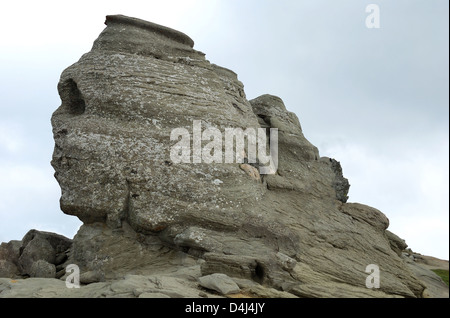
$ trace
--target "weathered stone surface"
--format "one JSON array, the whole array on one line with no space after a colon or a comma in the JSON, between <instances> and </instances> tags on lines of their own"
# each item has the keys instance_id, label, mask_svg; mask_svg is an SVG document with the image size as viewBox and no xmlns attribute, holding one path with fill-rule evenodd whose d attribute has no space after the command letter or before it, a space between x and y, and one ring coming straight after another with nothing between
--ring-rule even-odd
<instances>
[{"instance_id":1,"label":"weathered stone surface","mask_svg":"<svg viewBox=\"0 0 450 318\"><path fill-rule=\"evenodd\" d=\"M166 247L160 239L156 236L145 236L134 231L131 227L124 223L121 229L111 229L102 223L84 224L74 238L74 241L69 262L76 264L80 267L81 273L81 282L88 283L95 281L103 281L120 277L129 273L164 273L178 270L176 269L186 267L197 263L191 256L177 250Z\"/></svg>"},{"instance_id":2,"label":"weathered stone surface","mask_svg":"<svg viewBox=\"0 0 450 318\"><path fill-rule=\"evenodd\" d=\"M19 263L21 267L23 274L31 275L32 269L34 263L40 260L53 264L55 261L55 251L49 242L43 238L38 236L28 242L23 249L19 259Z\"/></svg>"},{"instance_id":3,"label":"weathered stone surface","mask_svg":"<svg viewBox=\"0 0 450 318\"><path fill-rule=\"evenodd\" d=\"M49 263L44 260L40 259L32 263L32 265L29 274L32 277L51 278L55 278L56 273L56 269L54 264Z\"/></svg>"},{"instance_id":4,"label":"weathered stone surface","mask_svg":"<svg viewBox=\"0 0 450 318\"><path fill-rule=\"evenodd\" d=\"M436 274L430 270L426 267L411 260L407 260L408 266L411 270L424 284L426 288L423 292L422 297L427 298L449 298L449 288L441 278Z\"/></svg>"},{"instance_id":5,"label":"weathered stone surface","mask_svg":"<svg viewBox=\"0 0 450 318\"><path fill-rule=\"evenodd\" d=\"M19 270L15 264L8 260L2 259L0 259L0 277L4 277L13 278L17 277L19 274Z\"/></svg>"},{"instance_id":6,"label":"weathered stone surface","mask_svg":"<svg viewBox=\"0 0 450 318\"><path fill-rule=\"evenodd\" d=\"M51 246L55 251L56 254L62 253L71 248L72 240L64 236L55 233L35 230L29 230L22 240L22 248L25 248L32 240L37 238L46 240Z\"/></svg>"},{"instance_id":7,"label":"weathered stone surface","mask_svg":"<svg viewBox=\"0 0 450 318\"><path fill-rule=\"evenodd\" d=\"M218 273L207 275L208 276L203 276L198 279L201 286L205 288L213 290L223 295L239 293L240 289L239 287L231 278L224 274Z\"/></svg>"},{"instance_id":8,"label":"weathered stone surface","mask_svg":"<svg viewBox=\"0 0 450 318\"><path fill-rule=\"evenodd\" d=\"M442 260L434 257L428 256L413 252L409 247L402 252L402 257L412 271L426 287L422 295L425 298L449 298L449 288L445 282L435 273L431 270L439 269L449 271L449 264L448 260Z\"/></svg>"},{"instance_id":9,"label":"weathered stone surface","mask_svg":"<svg viewBox=\"0 0 450 318\"><path fill-rule=\"evenodd\" d=\"M0 246L0 259L7 260L8 260L13 263L17 264L19 256L20 256L20 248L22 245L22 241L14 240L11 241L6 243L1 243Z\"/></svg>"},{"instance_id":10,"label":"weathered stone surface","mask_svg":"<svg viewBox=\"0 0 450 318\"><path fill-rule=\"evenodd\" d=\"M259 297L422 297L426 286L412 271L401 256L403 245L400 239L387 231L389 220L383 213L374 208L358 203L348 203L349 184L337 160L320 156L319 150L304 137L298 116L288 111L280 97L265 94L248 102L241 82L234 72L210 63L202 53L193 49L193 40L180 32L137 19L121 16L108 16L105 29L94 43L92 50L62 73L58 86L62 103L51 118L55 143L52 164L62 191L60 202L63 213L77 216L83 223L72 242L61 240L57 242L34 232L26 235L18 261L28 274L35 261L42 260L55 265L59 278L66 263L80 266L82 288L70 291L57 280L38 281L33 278L15 283L0 279L0 297L19 297L25 294L25 285L35 297L213 297L218 295L198 288L198 280L207 277L227 277L238 296ZM189 146L195 147L194 137L204 132L202 146L210 144L212 127L221 133L227 128L262 128L278 132L277 167L270 167L270 174L261 173L264 164L260 153L255 157L248 148L236 150L241 159L231 163L223 163L223 156L211 163L198 162L193 150L186 155L190 162L176 162L171 154L180 136L170 137L175 129L185 129L189 135ZM366 289L366 266L377 264L382 272L380 289ZM210 280L208 286L224 295L231 291L211 287L218 281ZM196 132L195 121L201 124L200 133ZM275 140L266 139L266 149ZM212 155L210 151L203 151L202 156ZM221 143L214 151L226 147ZM45 285L37 290L37 282Z\"/></svg>"},{"instance_id":11,"label":"weathered stone surface","mask_svg":"<svg viewBox=\"0 0 450 318\"><path fill-rule=\"evenodd\" d=\"M11 278L18 277L20 273L18 262L20 254L20 248L23 242L14 240L7 243L0 243L0 277L6 277Z\"/></svg>"},{"instance_id":12,"label":"weathered stone surface","mask_svg":"<svg viewBox=\"0 0 450 318\"><path fill-rule=\"evenodd\" d=\"M33 278L12 280L7 278L0 278L0 298L30 298L52 298L56 297L61 298L115 298L119 297L124 298L148 298L152 297L163 298L198 297L201 292L198 288L198 284L196 280L191 280L181 277L174 273L173 276L161 275L152 275L148 276L134 275L126 275L122 278L113 281L93 283L88 285L83 285L78 288L67 288L65 281L52 278ZM204 291L206 297L217 297L212 294Z\"/></svg>"},{"instance_id":13,"label":"weathered stone surface","mask_svg":"<svg viewBox=\"0 0 450 318\"><path fill-rule=\"evenodd\" d=\"M89 272L84 272L80 274L80 283L83 284L89 284L97 282L100 282L103 278L104 275L96 271L87 271Z\"/></svg>"},{"instance_id":14,"label":"weathered stone surface","mask_svg":"<svg viewBox=\"0 0 450 318\"><path fill-rule=\"evenodd\" d=\"M391 247L393 251L394 251L398 254L396 255L402 256L402 251L406 249L408 246L405 241L405 240L402 239L395 234L388 230L385 231L385 232L388 239Z\"/></svg>"},{"instance_id":15,"label":"weathered stone surface","mask_svg":"<svg viewBox=\"0 0 450 318\"><path fill-rule=\"evenodd\" d=\"M18 255L19 255L17 262L21 275L46 278L51 277L55 277L57 267L67 260L67 252L70 248L72 244L72 240L58 234L54 233L35 230L30 230L24 237L21 242Z\"/></svg>"},{"instance_id":16,"label":"weathered stone surface","mask_svg":"<svg viewBox=\"0 0 450 318\"><path fill-rule=\"evenodd\" d=\"M0 277L18 278L23 276L40 277L55 277L55 272L60 270L67 258L67 254L73 241L61 235L53 233L34 230L30 230L21 241L12 241L0 244ZM35 263L41 260L47 264L41 263Z\"/></svg>"}]
</instances>

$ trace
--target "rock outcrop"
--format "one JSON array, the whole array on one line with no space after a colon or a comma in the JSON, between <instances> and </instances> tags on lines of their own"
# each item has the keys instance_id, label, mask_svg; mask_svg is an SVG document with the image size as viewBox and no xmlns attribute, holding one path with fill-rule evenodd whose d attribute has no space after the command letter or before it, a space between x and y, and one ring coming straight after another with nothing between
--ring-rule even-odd
<instances>
[{"instance_id":1,"label":"rock outcrop","mask_svg":"<svg viewBox=\"0 0 450 318\"><path fill-rule=\"evenodd\" d=\"M65 274L65 262L67 261L69 251L72 245L72 240L58 234L34 230L30 230L21 241L12 241L0 244L0 277L18 278L19 277L32 277L51 278L60 277Z\"/></svg>"},{"instance_id":2,"label":"rock outcrop","mask_svg":"<svg viewBox=\"0 0 450 318\"><path fill-rule=\"evenodd\" d=\"M54 276L61 262L77 264L81 270L81 283L102 282L103 295L166 296L170 297L215 295L204 290L198 293L199 284L224 294L242 292L251 295L274 297L422 297L426 286L412 272L402 258L403 241L387 230L389 222L386 216L375 208L356 203L347 203L349 184L337 160L320 156L318 149L305 138L296 114L288 111L280 97L265 95L248 101L243 86L234 72L210 63L203 53L193 49L194 42L183 33L148 22L123 16L107 16L105 29L94 43L92 50L62 73L58 88L62 103L51 118L55 143L52 164L62 191L60 202L63 213L76 216L84 223L70 244L69 259L56 261L59 253L66 253L65 239L56 243L35 231L22 241L28 241L18 257L6 264L7 272L17 274L19 267L29 275ZM268 134L261 149L268 150L277 141L277 165L267 170L259 148L256 158L249 147L235 150L233 163L223 160L227 145L220 139L229 128L263 130ZM380 288L366 288L367 267L375 263L380 269ZM185 149L174 148L183 141L183 135L173 135L174 131L189 132L187 160L173 160ZM175 292L176 288L158 288L158 279L168 286L189 285L185 293ZM100 295L97 284L85 295L96 297ZM14 296L11 285L4 281L4 290ZM276 140L269 137L270 128L278 133ZM43 256L33 256L37 248ZM224 281L214 283L214 277L219 277Z\"/></svg>"}]
</instances>

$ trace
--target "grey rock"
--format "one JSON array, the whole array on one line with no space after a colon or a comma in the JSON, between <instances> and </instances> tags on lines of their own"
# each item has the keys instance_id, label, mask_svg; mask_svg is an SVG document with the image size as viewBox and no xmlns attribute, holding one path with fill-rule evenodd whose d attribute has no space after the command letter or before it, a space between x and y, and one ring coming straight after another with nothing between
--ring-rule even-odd
<instances>
[{"instance_id":1,"label":"grey rock","mask_svg":"<svg viewBox=\"0 0 450 318\"><path fill-rule=\"evenodd\" d=\"M33 239L38 238L46 240L52 247L55 251L56 254L62 253L71 248L72 240L62 235L56 233L34 230L35 229L28 231L22 240L22 249L26 247Z\"/></svg>"},{"instance_id":2,"label":"grey rock","mask_svg":"<svg viewBox=\"0 0 450 318\"><path fill-rule=\"evenodd\" d=\"M0 259L0 277L14 278L19 276L19 270L16 265L8 260L2 259Z\"/></svg>"},{"instance_id":3,"label":"grey rock","mask_svg":"<svg viewBox=\"0 0 450 318\"><path fill-rule=\"evenodd\" d=\"M208 289L214 290L224 295L231 294L239 293L240 289L238 285L231 278L224 274L220 273L215 273L207 276L203 276L198 279L201 286Z\"/></svg>"},{"instance_id":4,"label":"grey rock","mask_svg":"<svg viewBox=\"0 0 450 318\"><path fill-rule=\"evenodd\" d=\"M198 288L197 280L193 281L185 278L177 277L177 273L173 273L174 276L160 275L127 275L121 278L105 282L98 282L80 286L80 288L67 288L65 281L52 278L32 278L12 280L8 278L0 278L0 298L31 298L95 298L135 298L139 297L144 298L156 297L161 298L172 297L191 297L189 298L199 297L201 292ZM205 292L206 297L217 297L210 293Z\"/></svg>"},{"instance_id":5,"label":"grey rock","mask_svg":"<svg viewBox=\"0 0 450 318\"><path fill-rule=\"evenodd\" d=\"M19 268L18 261L20 254L20 248L23 242L14 240L7 243L0 243L0 277L14 278L19 276L20 272Z\"/></svg>"},{"instance_id":6,"label":"grey rock","mask_svg":"<svg viewBox=\"0 0 450 318\"><path fill-rule=\"evenodd\" d=\"M344 203L347 202L348 198L348 193L350 186L348 179L346 179L343 175L342 168L339 162L334 159L330 159L331 164L331 168L335 174L334 183L333 181L333 186L336 192L336 198L340 201Z\"/></svg>"},{"instance_id":7,"label":"grey rock","mask_svg":"<svg viewBox=\"0 0 450 318\"><path fill-rule=\"evenodd\" d=\"M56 274L56 269L54 264L51 264L44 260L40 259L32 263L32 265L29 274L31 277L50 278L55 278Z\"/></svg>"},{"instance_id":8,"label":"grey rock","mask_svg":"<svg viewBox=\"0 0 450 318\"><path fill-rule=\"evenodd\" d=\"M385 233L389 241L391 247L393 251L397 253L397 255L402 256L403 251L407 248L408 245L406 244L405 240L402 239L395 234L388 230L386 230Z\"/></svg>"},{"instance_id":9,"label":"grey rock","mask_svg":"<svg viewBox=\"0 0 450 318\"><path fill-rule=\"evenodd\" d=\"M3 260L7 260L15 264L17 264L18 263L18 259L20 255L20 249L22 245L22 241L14 240L13 240L6 243L1 243L0 246L0 259Z\"/></svg>"},{"instance_id":10,"label":"grey rock","mask_svg":"<svg viewBox=\"0 0 450 318\"><path fill-rule=\"evenodd\" d=\"M122 228L114 230L102 223L83 224L75 236L70 259L66 262L78 265L81 272L81 280L86 279L85 283L89 283L93 281L104 281L118 278L130 273L138 274L143 273L161 273L169 271L176 271L181 268L187 271L190 266L198 266L191 256L177 250L168 248L157 236L145 236L136 232L128 225L124 222Z\"/></svg>"},{"instance_id":11,"label":"grey rock","mask_svg":"<svg viewBox=\"0 0 450 318\"><path fill-rule=\"evenodd\" d=\"M55 251L50 243L42 237L38 236L27 242L19 258L19 264L21 267L22 273L25 274L31 275L33 270L32 269L33 264L38 260L42 260L53 265L55 261Z\"/></svg>"},{"instance_id":12,"label":"grey rock","mask_svg":"<svg viewBox=\"0 0 450 318\"><path fill-rule=\"evenodd\" d=\"M95 271L89 271L80 274L80 283L83 284L89 284L99 282L102 280L103 276L102 274Z\"/></svg>"},{"instance_id":13,"label":"grey rock","mask_svg":"<svg viewBox=\"0 0 450 318\"><path fill-rule=\"evenodd\" d=\"M32 269L33 265L36 261L42 260L54 266L61 264L67 257L65 252L71 247L72 241L64 236L54 233L35 230L30 230L23 238L21 241L12 241L8 243L9 249L10 250L9 257L18 268L22 275L26 275L34 277L38 277L39 273L43 273L44 277L50 277L47 270L45 270L39 266L36 268ZM54 273L52 277L56 277Z\"/></svg>"},{"instance_id":14,"label":"grey rock","mask_svg":"<svg viewBox=\"0 0 450 318\"><path fill-rule=\"evenodd\" d=\"M259 284L252 280L243 278L232 277L233 281L237 284L240 289L248 289L254 286L259 286Z\"/></svg>"}]
</instances>

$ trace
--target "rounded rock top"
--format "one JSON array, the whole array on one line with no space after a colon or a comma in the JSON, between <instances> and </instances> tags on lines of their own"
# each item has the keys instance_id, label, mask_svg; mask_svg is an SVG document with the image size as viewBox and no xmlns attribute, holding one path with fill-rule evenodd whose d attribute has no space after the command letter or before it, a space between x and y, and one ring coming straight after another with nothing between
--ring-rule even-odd
<instances>
[{"instance_id":1,"label":"rounded rock top","mask_svg":"<svg viewBox=\"0 0 450 318\"><path fill-rule=\"evenodd\" d=\"M194 45L194 41L190 37L183 33L179 31L158 24L135 18L122 15L107 15L105 23L108 27L113 24L119 24L128 25L144 29L153 32L161 34L166 37L179 43L190 46L192 49Z\"/></svg>"}]
</instances>

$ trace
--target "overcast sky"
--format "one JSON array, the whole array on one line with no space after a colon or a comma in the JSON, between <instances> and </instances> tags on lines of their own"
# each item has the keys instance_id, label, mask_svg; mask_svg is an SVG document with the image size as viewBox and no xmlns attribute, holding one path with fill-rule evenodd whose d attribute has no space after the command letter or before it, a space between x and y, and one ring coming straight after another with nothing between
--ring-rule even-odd
<instances>
[{"instance_id":1,"label":"overcast sky","mask_svg":"<svg viewBox=\"0 0 450 318\"><path fill-rule=\"evenodd\" d=\"M76 217L65 215L59 209L60 189L54 177L50 162L54 144L50 124L51 113L61 104L56 88L61 72L91 49L93 42L104 28L105 15L123 14L165 25L188 34L195 42L194 48L205 53L209 61L235 71L244 84L248 100L267 93L282 97L288 110L295 112L301 123L305 136L318 147L321 155L332 157L341 162L344 174L350 181L350 202L360 202L381 210L390 220L390 230L402 237L415 252L447 259L449 252L449 41L449 2L445 0L352 0L202 1L69 1L2 1L1 6L0 33L0 242L19 239L31 228L56 232L73 238L81 223ZM366 6L372 2L380 7L380 29L366 28Z\"/></svg>"}]
</instances>

